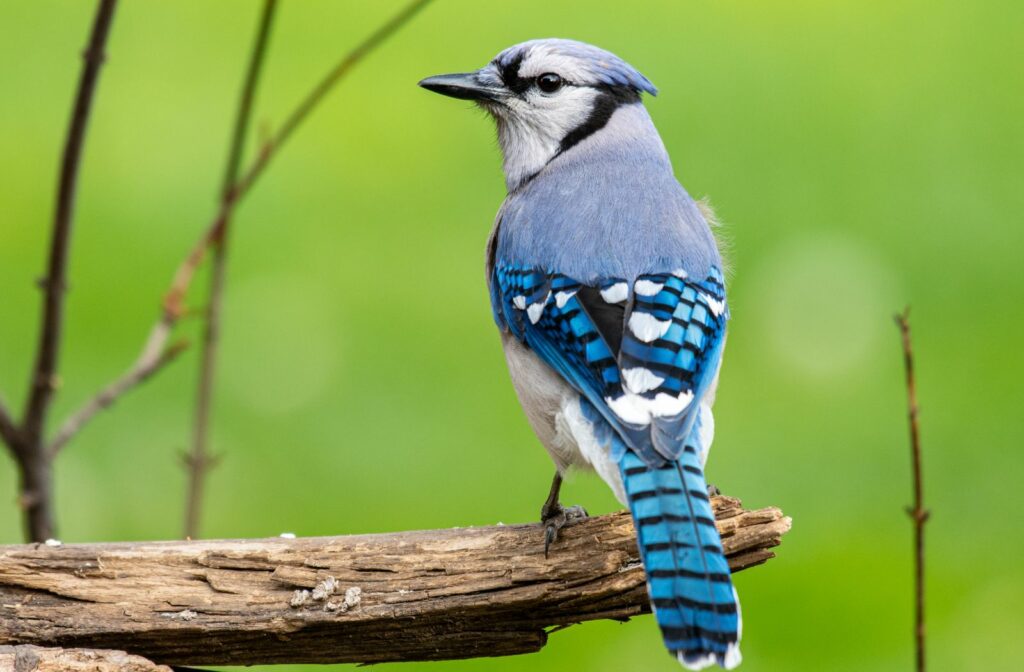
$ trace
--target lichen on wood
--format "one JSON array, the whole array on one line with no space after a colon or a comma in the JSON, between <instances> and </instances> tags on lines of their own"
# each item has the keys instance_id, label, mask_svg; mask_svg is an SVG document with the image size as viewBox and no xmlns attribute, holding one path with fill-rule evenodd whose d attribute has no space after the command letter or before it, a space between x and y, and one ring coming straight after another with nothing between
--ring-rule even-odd
<instances>
[{"instance_id":1,"label":"lichen on wood","mask_svg":"<svg viewBox=\"0 0 1024 672\"><path fill-rule=\"evenodd\" d=\"M435 660L529 653L544 647L550 629L596 619L625 619L650 611L631 516L621 512L586 519L563 529L548 558L544 557L542 525L512 525L335 537L129 543L0 546L0 644L125 650L166 665L238 665L268 663L324 663ZM776 507L747 511L733 497L715 496L712 501L726 554L734 572L765 562L791 523Z\"/></svg>"}]
</instances>

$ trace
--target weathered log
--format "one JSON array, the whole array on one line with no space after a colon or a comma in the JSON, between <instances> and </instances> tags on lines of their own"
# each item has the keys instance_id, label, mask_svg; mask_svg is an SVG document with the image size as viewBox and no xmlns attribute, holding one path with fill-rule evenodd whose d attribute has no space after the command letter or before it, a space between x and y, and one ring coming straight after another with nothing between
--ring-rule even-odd
<instances>
[{"instance_id":1,"label":"weathered log","mask_svg":"<svg viewBox=\"0 0 1024 672\"><path fill-rule=\"evenodd\" d=\"M143 658L120 651L83 649L71 649L51 648L22 645L20 646L0 646L0 672L172 672L170 667L156 664Z\"/></svg>"},{"instance_id":2,"label":"weathered log","mask_svg":"<svg viewBox=\"0 0 1024 672\"><path fill-rule=\"evenodd\" d=\"M125 650L160 663L178 665L234 665L268 663L320 663L434 660L518 654L536 651L546 644L548 629L594 619L626 619L650 610L630 516L622 512L587 519L563 529L546 560L543 551L543 527L533 524L319 538L91 544L0 546L0 644ZM721 496L712 498L718 525L733 572L767 561L791 522L777 508L744 511L736 499Z\"/></svg>"}]
</instances>

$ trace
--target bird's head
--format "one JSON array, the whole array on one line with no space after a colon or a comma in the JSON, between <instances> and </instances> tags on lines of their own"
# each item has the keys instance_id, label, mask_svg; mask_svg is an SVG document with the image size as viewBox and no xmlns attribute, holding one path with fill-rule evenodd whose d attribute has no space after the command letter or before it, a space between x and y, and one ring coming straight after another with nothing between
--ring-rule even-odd
<instances>
[{"instance_id":1,"label":"bird's head","mask_svg":"<svg viewBox=\"0 0 1024 672\"><path fill-rule=\"evenodd\" d=\"M506 178L511 190L535 175L553 159L602 129L620 106L639 103L641 91L656 95L657 90L646 77L614 54L585 43L562 39L542 39L521 43L504 50L484 67L472 72L429 77L419 82L421 87L447 96L474 101L490 113L497 122Z\"/></svg>"}]
</instances>

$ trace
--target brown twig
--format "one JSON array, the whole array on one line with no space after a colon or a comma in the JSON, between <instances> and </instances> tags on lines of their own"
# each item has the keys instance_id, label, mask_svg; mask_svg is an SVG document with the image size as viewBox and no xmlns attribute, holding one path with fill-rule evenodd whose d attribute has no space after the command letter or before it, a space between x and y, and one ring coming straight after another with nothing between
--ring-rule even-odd
<instances>
[{"instance_id":1,"label":"brown twig","mask_svg":"<svg viewBox=\"0 0 1024 672\"><path fill-rule=\"evenodd\" d=\"M157 323L152 327L140 354L128 369L98 392L63 422L60 428L48 445L46 449L50 457L55 457L76 434L100 411L112 405L122 396L150 378L176 359L188 346L187 342L183 341L167 346L172 330L180 316L170 316L165 312Z\"/></svg>"},{"instance_id":2,"label":"brown twig","mask_svg":"<svg viewBox=\"0 0 1024 672\"><path fill-rule=\"evenodd\" d=\"M180 353L179 346L166 347L176 323L187 313L183 300L208 249L220 243L239 199L249 191L279 150L312 111L351 68L431 1L413 0L371 36L346 55L297 106L274 135L264 142L250 166L232 186L224 188L216 216L179 266L164 299L160 318L150 331L141 356L126 371L87 402L66 421L50 443L45 443L46 414L58 381L56 374L61 331L68 250L78 169L92 99L116 0L100 0L89 46L83 54L85 61L65 151L47 276L41 283L45 291L43 326L24 419L20 428L6 409L0 405L0 436L16 456L21 474L21 504L25 510L27 536L38 541L53 536L52 495L52 458L97 412L160 370ZM226 174L236 173L242 157L240 146L236 157L234 152Z\"/></svg>"},{"instance_id":3,"label":"brown twig","mask_svg":"<svg viewBox=\"0 0 1024 672\"><path fill-rule=\"evenodd\" d=\"M329 92L354 66L424 7L431 0L414 0L344 57L313 89L286 119L278 131L264 142L254 161L239 180L239 169L244 138L251 116L251 105L258 79L274 9L272 0L267 0L253 49L245 84L242 91L217 217L176 274L175 281L165 300L165 312L176 315L182 314L185 295L193 277L207 250L212 248L214 254L209 302L198 383L192 450L186 460L189 470L189 484L186 508L185 535L192 538L197 538L206 471L215 462L208 457L208 435L220 324L226 260L226 241L236 204L250 189L282 146Z\"/></svg>"},{"instance_id":4,"label":"brown twig","mask_svg":"<svg viewBox=\"0 0 1024 672\"><path fill-rule=\"evenodd\" d=\"M48 411L58 383L57 369L59 358L67 281L67 268L81 158L89 117L117 0L99 0L88 44L82 55L83 63L62 157L46 275L39 283L44 292L43 313L35 362L29 383L28 400L20 427L16 427L6 410L0 424L0 432L15 455L20 477L20 501L24 509L26 537L39 542L54 535L54 520L52 506L52 462L45 448L45 430Z\"/></svg>"},{"instance_id":5,"label":"brown twig","mask_svg":"<svg viewBox=\"0 0 1024 672\"><path fill-rule=\"evenodd\" d=\"M0 401L0 442L3 442L11 452L12 457L16 457L14 447L19 440L18 433L18 429L13 417L7 409L1 398Z\"/></svg>"},{"instance_id":6,"label":"brown twig","mask_svg":"<svg viewBox=\"0 0 1024 672\"><path fill-rule=\"evenodd\" d=\"M429 4L430 0L413 0L376 31L339 61L335 66L307 96L291 114L267 144L268 150L261 155L263 165L274 155L272 149L281 146L302 123L339 81L359 62L413 17L416 13ZM242 183L248 188L262 170L259 160Z\"/></svg>"},{"instance_id":7,"label":"brown twig","mask_svg":"<svg viewBox=\"0 0 1024 672\"><path fill-rule=\"evenodd\" d=\"M164 314L170 314L175 321L184 311L184 298L193 277L208 249L220 239L226 222L241 198L248 193L256 181L263 173L271 160L300 125L347 72L371 51L410 19L431 0L414 0L389 21L345 56L314 88L300 103L276 132L263 142L257 156L221 203L217 214L177 270L173 281L164 301Z\"/></svg>"},{"instance_id":8,"label":"brown twig","mask_svg":"<svg viewBox=\"0 0 1024 672\"><path fill-rule=\"evenodd\" d=\"M48 445L47 452L51 458L55 457L71 438L79 432L96 414L112 405L127 392L146 381L163 367L171 362L187 349L188 345L187 341L178 341L165 350L152 352L145 348L132 367L118 378L105 387L79 409L65 420Z\"/></svg>"},{"instance_id":9,"label":"brown twig","mask_svg":"<svg viewBox=\"0 0 1024 672\"><path fill-rule=\"evenodd\" d=\"M277 131L264 141L256 157L229 192L228 197L222 200L217 214L177 270L173 281L164 301L165 314L169 314L176 320L184 311L184 298L192 280L208 249L220 239L226 222L241 198L247 194L288 139L337 83L364 57L409 20L432 0L413 0L390 20L341 59L335 66L296 107Z\"/></svg>"},{"instance_id":10,"label":"brown twig","mask_svg":"<svg viewBox=\"0 0 1024 672\"><path fill-rule=\"evenodd\" d=\"M276 10L277 0L265 0L238 105L227 162L221 188L221 201L229 200L232 188L238 178L246 137L251 121L252 109L273 22Z\"/></svg>"},{"instance_id":11,"label":"brown twig","mask_svg":"<svg viewBox=\"0 0 1024 672\"><path fill-rule=\"evenodd\" d=\"M220 200L216 214L176 270L164 298L160 317L151 329L142 351L150 356L140 356L127 371L104 389L109 389L121 380L137 377L140 369L156 359L158 365L142 380L151 376L172 359L158 357L165 351L174 328L180 320L191 314L184 301L192 281L208 250L220 240L224 229L241 197L245 195L265 169L269 161L304 118L311 112L315 105L354 63L353 54L366 55L369 46L375 46L408 19L430 0L415 0L373 36L350 53L317 86L294 111L278 133L262 143L259 153L239 180ZM63 437L63 444L70 440L71 436Z\"/></svg>"},{"instance_id":12,"label":"brown twig","mask_svg":"<svg viewBox=\"0 0 1024 672\"><path fill-rule=\"evenodd\" d=\"M903 313L894 317L901 334L906 380L913 476L914 502L912 507L908 507L907 511L914 524L915 570L915 628L916 668L918 672L926 672L925 586L925 565L924 528L930 514L923 504L923 486L919 424L919 409L917 400L908 306Z\"/></svg>"},{"instance_id":13,"label":"brown twig","mask_svg":"<svg viewBox=\"0 0 1024 672\"><path fill-rule=\"evenodd\" d=\"M201 352L191 452L186 462L189 472L184 531L186 538L198 537L206 470L213 464L208 455L208 439L218 347L222 299L225 279L227 244L232 210L226 206L221 230L214 246L209 300ZM233 187L237 180L246 137L251 119L252 109L278 0L265 0L240 97L220 196L223 207L233 200Z\"/></svg>"}]
</instances>

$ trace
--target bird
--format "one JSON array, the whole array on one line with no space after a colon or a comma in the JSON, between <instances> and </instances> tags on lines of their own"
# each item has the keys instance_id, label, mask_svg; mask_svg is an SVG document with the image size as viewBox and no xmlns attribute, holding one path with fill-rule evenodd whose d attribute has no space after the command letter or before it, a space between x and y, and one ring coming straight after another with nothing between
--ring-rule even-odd
<instances>
[{"instance_id":1,"label":"bird","mask_svg":"<svg viewBox=\"0 0 1024 672\"><path fill-rule=\"evenodd\" d=\"M570 469L595 470L632 514L652 608L666 648L685 668L699 670L716 664L729 670L740 664L741 613L714 518L703 470L715 430L712 412L729 318L721 253L712 228L713 214L688 194L676 177L666 149L641 96L658 94L654 85L636 69L609 51L571 39L538 39L510 46L476 71L427 77L418 83L426 90L475 103L495 119L507 191L486 246L486 276L492 310L514 388L530 425L554 461L556 472L540 516L545 524L545 555L562 527L587 514L579 507L565 507L558 501L563 475Z\"/></svg>"}]
</instances>

